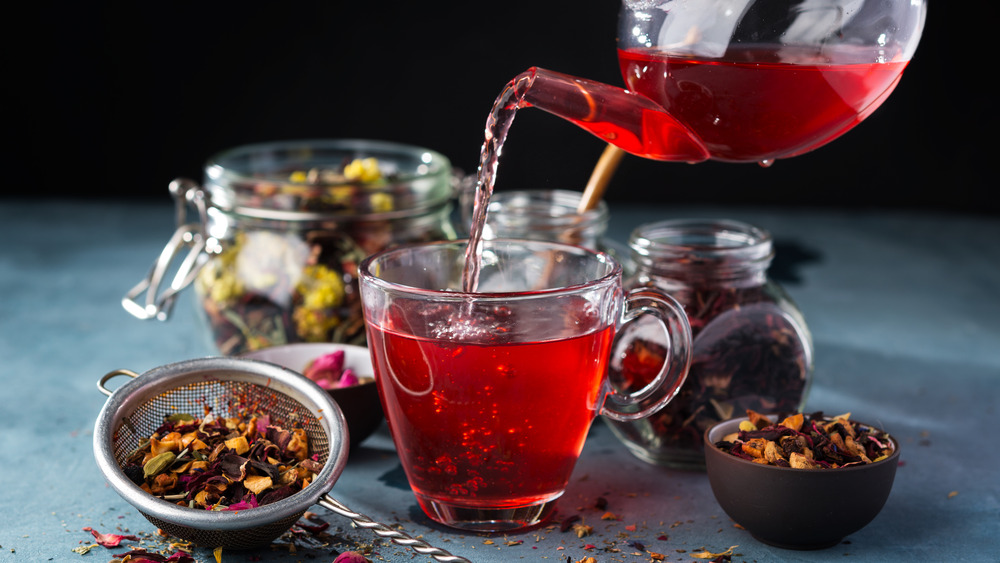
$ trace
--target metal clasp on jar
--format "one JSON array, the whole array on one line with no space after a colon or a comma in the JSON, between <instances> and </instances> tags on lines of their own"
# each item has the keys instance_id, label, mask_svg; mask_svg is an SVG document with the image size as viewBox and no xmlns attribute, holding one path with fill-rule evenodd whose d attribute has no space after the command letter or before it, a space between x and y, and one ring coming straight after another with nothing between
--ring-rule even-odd
<instances>
[{"instance_id":1,"label":"metal clasp on jar","mask_svg":"<svg viewBox=\"0 0 1000 563\"><path fill-rule=\"evenodd\" d=\"M174 199L177 228L153 265L148 275L126 293L122 300L122 305L127 312L140 319L155 319L163 321L168 319L178 294L192 282L209 258L205 251L209 238L203 229L207 222L207 205L204 191L193 181L185 179L175 179L168 187ZM200 219L198 223L188 223L188 206L194 206ZM181 260L174 270L169 285L161 291L161 287L179 258Z\"/></svg>"}]
</instances>

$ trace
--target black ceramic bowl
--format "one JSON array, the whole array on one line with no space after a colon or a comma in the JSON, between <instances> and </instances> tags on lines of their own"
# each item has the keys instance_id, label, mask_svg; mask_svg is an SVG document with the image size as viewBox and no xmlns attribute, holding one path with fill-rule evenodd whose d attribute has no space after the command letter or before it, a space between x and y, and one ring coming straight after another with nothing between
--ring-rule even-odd
<instances>
[{"instance_id":1,"label":"black ceramic bowl","mask_svg":"<svg viewBox=\"0 0 1000 563\"><path fill-rule=\"evenodd\" d=\"M369 352L367 348L359 346L333 343L296 343L265 348L246 353L243 357L269 362L292 370L301 374L312 361L321 356L342 349L345 353L345 367L350 368L360 377L371 378L370 381L353 386L328 390L342 411L346 419L352 448L372 434L378 427L384 418Z\"/></svg>"},{"instance_id":2,"label":"black ceramic bowl","mask_svg":"<svg viewBox=\"0 0 1000 563\"><path fill-rule=\"evenodd\" d=\"M738 431L739 423L747 418L739 418L720 422L705 431L706 468L713 493L726 514L760 541L777 547L804 550L829 548L870 523L881 510L890 493L899 459L899 443L891 437L893 452L888 458L869 464L831 469L798 469L759 464L735 456L720 449L714 445L726 436Z\"/></svg>"}]
</instances>

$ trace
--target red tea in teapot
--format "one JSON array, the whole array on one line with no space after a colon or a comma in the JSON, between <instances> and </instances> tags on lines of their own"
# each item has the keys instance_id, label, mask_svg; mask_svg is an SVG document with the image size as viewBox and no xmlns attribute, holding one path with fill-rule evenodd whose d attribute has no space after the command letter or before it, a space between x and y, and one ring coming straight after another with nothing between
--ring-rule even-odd
<instances>
[{"instance_id":1,"label":"red tea in teapot","mask_svg":"<svg viewBox=\"0 0 1000 563\"><path fill-rule=\"evenodd\" d=\"M631 91L538 68L529 69L508 83L495 102L487 122L471 228L464 291L476 291L479 242L504 140L519 108L536 107L563 118L633 154L658 160L697 162L708 159L768 163L775 159L793 156L817 148L845 133L876 109L895 88L908 61L871 62L846 46L821 50L787 47L775 48L732 48L722 60L673 55L654 49L619 50L621 69Z\"/></svg>"},{"instance_id":2,"label":"red tea in teapot","mask_svg":"<svg viewBox=\"0 0 1000 563\"><path fill-rule=\"evenodd\" d=\"M926 0L881 0L877 2L781 2L749 0L734 2L694 2L621 0L618 41L620 69L628 90L602 83L533 67L510 81L498 97L487 122L471 231L465 291L476 291L478 244L495 178L499 152L518 108L536 107L571 122L625 151L649 159L695 163L709 159L733 162L758 162L764 165L820 147L845 133L875 110L892 92L919 42L926 15Z\"/></svg>"},{"instance_id":3,"label":"red tea in teapot","mask_svg":"<svg viewBox=\"0 0 1000 563\"><path fill-rule=\"evenodd\" d=\"M874 111L896 86L907 62L857 62L850 48L826 49L820 54L811 49L784 47L730 48L724 60L670 55L658 49L619 50L619 62L628 88L653 100L694 132L714 159L739 162L761 162L794 155L811 150L841 135Z\"/></svg>"}]
</instances>

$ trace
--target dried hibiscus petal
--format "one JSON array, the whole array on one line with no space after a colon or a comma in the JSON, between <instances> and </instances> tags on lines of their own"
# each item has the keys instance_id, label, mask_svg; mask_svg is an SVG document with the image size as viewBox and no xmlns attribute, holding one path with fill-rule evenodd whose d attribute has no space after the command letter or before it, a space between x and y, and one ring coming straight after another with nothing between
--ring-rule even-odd
<instances>
[{"instance_id":1,"label":"dried hibiscus petal","mask_svg":"<svg viewBox=\"0 0 1000 563\"><path fill-rule=\"evenodd\" d=\"M236 454L228 454L219 458L219 464L223 475L232 481L239 481L245 479L247 472L247 467L251 461Z\"/></svg>"},{"instance_id":2,"label":"dried hibiscus petal","mask_svg":"<svg viewBox=\"0 0 1000 563\"><path fill-rule=\"evenodd\" d=\"M114 555L123 563L196 563L195 559L190 555L181 551L178 551L169 556L139 548L133 548L130 552Z\"/></svg>"},{"instance_id":3,"label":"dried hibiscus petal","mask_svg":"<svg viewBox=\"0 0 1000 563\"><path fill-rule=\"evenodd\" d=\"M312 534L318 534L327 530L331 525L327 522L323 521L317 524L309 524L302 521L298 521L296 525L306 531Z\"/></svg>"},{"instance_id":4,"label":"dried hibiscus petal","mask_svg":"<svg viewBox=\"0 0 1000 563\"><path fill-rule=\"evenodd\" d=\"M297 492L297 489L291 486L287 486L277 489L272 489L260 497L261 504L270 504L281 500L288 497Z\"/></svg>"},{"instance_id":5,"label":"dried hibiscus petal","mask_svg":"<svg viewBox=\"0 0 1000 563\"><path fill-rule=\"evenodd\" d=\"M229 505L225 510L233 511L249 509L250 508L255 508L259 506L255 496L251 494L239 502Z\"/></svg>"}]
</instances>

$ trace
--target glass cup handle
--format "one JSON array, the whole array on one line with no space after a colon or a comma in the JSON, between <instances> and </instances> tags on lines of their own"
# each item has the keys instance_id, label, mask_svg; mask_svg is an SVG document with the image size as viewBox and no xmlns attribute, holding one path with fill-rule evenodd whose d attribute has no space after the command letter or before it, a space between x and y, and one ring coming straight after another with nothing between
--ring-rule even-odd
<instances>
[{"instance_id":1,"label":"glass cup handle","mask_svg":"<svg viewBox=\"0 0 1000 563\"><path fill-rule=\"evenodd\" d=\"M662 339L667 351L664 362L655 378L641 389L632 393L623 392L609 383L609 390L600 414L617 421L636 420L650 415L664 406L677 395L688 374L692 359L692 339L690 325L682 306L663 291L653 288L636 288L627 293L620 328L615 340L616 346L625 326L640 319L652 318L662 327Z\"/></svg>"}]
</instances>

